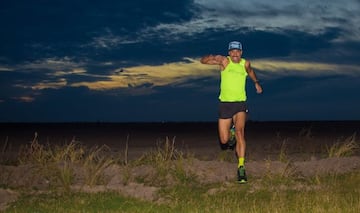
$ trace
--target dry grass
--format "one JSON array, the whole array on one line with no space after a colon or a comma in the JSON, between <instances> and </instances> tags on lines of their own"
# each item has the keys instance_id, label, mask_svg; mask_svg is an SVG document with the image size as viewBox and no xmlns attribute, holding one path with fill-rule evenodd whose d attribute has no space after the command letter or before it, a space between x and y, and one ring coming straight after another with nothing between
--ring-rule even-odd
<instances>
[{"instance_id":1,"label":"dry grass","mask_svg":"<svg viewBox=\"0 0 360 213\"><path fill-rule=\"evenodd\" d=\"M175 137L171 140L167 137L166 136L165 141L159 140L157 143L156 149L150 151L141 157L135 162L140 163L149 163L158 165L161 164L169 162L169 161L182 159L185 157L184 153L176 149L175 145L175 141L176 137Z\"/></svg>"},{"instance_id":2,"label":"dry grass","mask_svg":"<svg viewBox=\"0 0 360 213\"><path fill-rule=\"evenodd\" d=\"M137 180L133 178L140 177L145 186L160 186L163 194L159 194L171 204L164 202L166 212L203 212L205 208L210 211L221 212L237 212L241 211L258 212L264 209L275 212L293 212L297 210L301 212L321 212L327 206L340 211L347 202L351 201L347 210L354 208L359 209L358 199L359 192L356 188L360 176L358 172L351 176L341 177L337 174L330 178L317 175L309 179L299 178L294 166L289 159L291 148L291 142L286 139L278 142L275 152L280 162L267 160L265 175L258 179L254 177L248 185L232 187L232 183L223 184L215 194L207 194L208 187L216 187L218 183L210 185L199 183L195 173L188 172L184 167L190 165L189 154L179 151L176 146L175 137L170 140L167 136L164 140L159 140L155 148L133 162L128 161L128 137L126 142L125 153L125 161L120 164L125 168L122 172L124 179L122 183ZM91 186L99 184L106 185L103 175L104 171L108 166L118 163L110 154L111 150L106 146L87 148L74 139L68 144L60 145L40 144L36 133L31 143L23 147L19 154L19 161L23 164L29 164L36 165L39 169L50 181L55 181L62 190L70 191L80 167L84 172L84 184ZM327 149L329 157L337 157L348 156L354 153L359 147L356 141L356 133L336 144ZM140 165L144 168L153 167L155 172L149 172L145 174L151 176L135 176L131 167ZM313 140L310 129L298 135L304 138ZM99 201L102 197L92 200L88 203L109 207L108 203L104 204ZM43 203L48 197L24 204L26 211L29 205L37 203ZM72 204L73 206L60 203L61 208L70 206L75 209L84 202L83 198L79 203ZM234 152L224 152L224 159L228 157L231 162L234 158ZM46 204L50 209L54 209L54 203L59 203L56 198L56 202ZM117 200L113 206L121 206ZM127 198L124 203L130 202ZM87 194L83 196L93 196ZM133 212L131 208L128 212Z\"/></svg>"},{"instance_id":3,"label":"dry grass","mask_svg":"<svg viewBox=\"0 0 360 213\"><path fill-rule=\"evenodd\" d=\"M44 145L39 144L37 131L36 133L35 131L34 137L29 146L27 143L25 146L21 146L19 152L18 160L20 164L33 163L38 164L42 164L47 163L50 157L49 148Z\"/></svg>"},{"instance_id":4,"label":"dry grass","mask_svg":"<svg viewBox=\"0 0 360 213\"><path fill-rule=\"evenodd\" d=\"M279 161L285 163L289 162L289 158L287 152L287 148L286 144L287 140L284 140L282 143L282 144L280 148L279 157Z\"/></svg>"},{"instance_id":5,"label":"dry grass","mask_svg":"<svg viewBox=\"0 0 360 213\"><path fill-rule=\"evenodd\" d=\"M140 182L145 182L150 185L160 186L171 185L175 183L184 183L194 182L195 178L194 174L185 171L184 165L190 162L193 157L190 153L184 153L178 150L175 145L175 141L176 137L171 140L166 136L165 141L159 140L155 149L148 152L138 159L134 161L133 166L146 165L151 165L156 171L156 172L147 177L143 177Z\"/></svg>"},{"instance_id":6,"label":"dry grass","mask_svg":"<svg viewBox=\"0 0 360 213\"><path fill-rule=\"evenodd\" d=\"M298 135L299 137L304 139L307 140L311 140L313 137L312 128L311 126L307 128L302 128L299 133Z\"/></svg>"},{"instance_id":7,"label":"dry grass","mask_svg":"<svg viewBox=\"0 0 360 213\"><path fill-rule=\"evenodd\" d=\"M359 148L359 146L357 142L356 141L356 133L354 133L354 134L350 136L343 141L339 141L334 144L330 147L327 147L328 158L329 157L345 157L353 155Z\"/></svg>"},{"instance_id":8,"label":"dry grass","mask_svg":"<svg viewBox=\"0 0 360 213\"><path fill-rule=\"evenodd\" d=\"M83 160L83 168L84 166L86 172L85 179L85 184L92 186L101 183L105 181L102 175L104 170L109 166L115 162L115 160L111 158L110 159L108 155L105 155L110 152L110 148L109 147L104 145L104 146L99 147L95 147L89 150L88 154L86 156Z\"/></svg>"},{"instance_id":9,"label":"dry grass","mask_svg":"<svg viewBox=\"0 0 360 213\"><path fill-rule=\"evenodd\" d=\"M110 148L106 146L96 147L89 149L84 146L79 142L74 139L69 143L61 145L39 144L38 135L36 132L30 144L23 146L20 148L18 160L20 164L32 164L36 166L41 174L45 176L54 186L61 185L65 190L69 190L71 185L73 182L75 173L74 169L81 168L84 170L84 184L91 186L103 182L103 171L115 161L110 154Z\"/></svg>"},{"instance_id":10,"label":"dry grass","mask_svg":"<svg viewBox=\"0 0 360 213\"><path fill-rule=\"evenodd\" d=\"M10 145L8 141L8 137L7 136L2 147L0 155L0 162L1 164L5 164L9 163L10 159L9 161L9 156L6 155L6 152L10 150L11 150L11 143Z\"/></svg>"}]
</instances>

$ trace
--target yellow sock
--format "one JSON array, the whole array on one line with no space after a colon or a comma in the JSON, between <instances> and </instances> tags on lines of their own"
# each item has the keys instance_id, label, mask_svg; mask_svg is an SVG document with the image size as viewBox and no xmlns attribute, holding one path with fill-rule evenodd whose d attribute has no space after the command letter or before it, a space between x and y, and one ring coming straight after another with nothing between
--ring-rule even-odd
<instances>
[{"instance_id":1,"label":"yellow sock","mask_svg":"<svg viewBox=\"0 0 360 213\"><path fill-rule=\"evenodd\" d=\"M239 160L238 167L244 166L245 157L244 159L244 157L240 157Z\"/></svg>"}]
</instances>

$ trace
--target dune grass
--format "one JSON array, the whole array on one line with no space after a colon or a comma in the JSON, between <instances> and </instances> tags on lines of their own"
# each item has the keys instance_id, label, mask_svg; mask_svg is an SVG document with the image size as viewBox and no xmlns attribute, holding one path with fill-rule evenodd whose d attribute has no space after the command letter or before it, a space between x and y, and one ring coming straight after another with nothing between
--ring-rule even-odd
<instances>
[{"instance_id":1,"label":"dune grass","mask_svg":"<svg viewBox=\"0 0 360 213\"><path fill-rule=\"evenodd\" d=\"M359 148L359 144L356 141L356 133L355 133L350 136L346 138L344 139L346 140L341 140L329 147L327 147L328 157L344 157L353 155Z\"/></svg>"},{"instance_id":2,"label":"dune grass","mask_svg":"<svg viewBox=\"0 0 360 213\"><path fill-rule=\"evenodd\" d=\"M91 186L104 182L102 172L103 174L104 169L117 161L110 154L110 148L104 145L99 147L95 146L91 148L88 148L74 139L69 143L52 145L48 144L39 144L38 135L36 132L30 144L21 147L19 152L18 163L21 164L31 164L38 168L38 172L47 178L52 185L52 187L57 187L66 191L70 191L70 187L74 180L75 174L75 170L81 168L84 172L84 184Z\"/></svg>"},{"instance_id":3,"label":"dune grass","mask_svg":"<svg viewBox=\"0 0 360 213\"><path fill-rule=\"evenodd\" d=\"M185 164L189 162L193 157L191 153L184 153L178 150L175 145L175 141L176 137L171 140L166 136L165 140L158 140L155 149L151 150L138 159L132 162L129 166L150 165L156 169L156 173L151 177L144 177L143 180L138 180L138 182L142 182L148 184L148 185L161 186L167 185L169 181L181 183L196 183L196 178L193 173L186 172L184 168Z\"/></svg>"},{"instance_id":4,"label":"dune grass","mask_svg":"<svg viewBox=\"0 0 360 213\"><path fill-rule=\"evenodd\" d=\"M23 148L18 159L23 164L32 163L38 166L48 177L56 180L62 190L52 190L44 192L29 193L24 191L17 201L11 204L5 212L360 212L360 190L358 186L360 179L360 171L355 171L342 175L337 174L311 177L307 178L300 178L294 175L287 153L287 141L283 141L280 148L278 160L288 164L283 173L275 175L270 173L260 178L250 178L249 184L241 185L231 182L211 184L200 184L194 175L186 172L184 166L191 157L177 150L175 146L175 137L171 141L168 137L163 141L158 141L157 147L137 160L130 162L125 158L124 166L129 169L124 171L124 175L132 176L127 174L132 166L151 165L155 167L156 173L150 180L136 180L148 185L159 186L158 197L155 201L148 201L127 197L116 192L86 193L72 191L70 187L73 182L75 170L74 164L85 168L85 184L92 186L104 181L102 175L105 168L119 162L108 155L109 150L106 146L87 149L75 141L61 146L39 145L36 133L34 139L29 146ZM354 135L327 149L330 158L334 156L340 157L351 155L358 148L355 136ZM172 185L165 184L169 174L177 179ZM306 131L306 137L311 137L310 131Z\"/></svg>"},{"instance_id":5,"label":"dune grass","mask_svg":"<svg viewBox=\"0 0 360 213\"><path fill-rule=\"evenodd\" d=\"M266 184L262 182L265 180L255 180L246 185L239 185L234 183L205 185L198 185L190 187L186 187L179 185L168 188L164 188L159 194L164 198L158 202L143 201L132 198L125 197L116 193L112 192L90 194L84 193L66 193L62 194L56 193L32 195L24 195L5 212L355 212L360 212L360 191L358 184L360 181L360 172L358 171L344 175L316 177L316 181L312 179L305 180L281 179L274 180ZM212 193L208 193L213 189L218 189Z\"/></svg>"}]
</instances>

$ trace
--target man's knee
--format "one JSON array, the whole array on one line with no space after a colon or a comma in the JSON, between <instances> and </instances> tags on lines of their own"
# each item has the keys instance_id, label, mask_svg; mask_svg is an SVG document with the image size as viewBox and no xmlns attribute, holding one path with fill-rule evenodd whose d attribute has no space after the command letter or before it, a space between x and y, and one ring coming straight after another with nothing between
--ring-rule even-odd
<instances>
[{"instance_id":1,"label":"man's knee","mask_svg":"<svg viewBox=\"0 0 360 213\"><path fill-rule=\"evenodd\" d=\"M244 136L245 131L244 128L245 127L237 127L235 130L235 134L237 134L239 136Z\"/></svg>"},{"instance_id":2,"label":"man's knee","mask_svg":"<svg viewBox=\"0 0 360 213\"><path fill-rule=\"evenodd\" d=\"M220 136L219 141L220 139L220 143L225 144L228 142L229 138L225 136Z\"/></svg>"}]
</instances>

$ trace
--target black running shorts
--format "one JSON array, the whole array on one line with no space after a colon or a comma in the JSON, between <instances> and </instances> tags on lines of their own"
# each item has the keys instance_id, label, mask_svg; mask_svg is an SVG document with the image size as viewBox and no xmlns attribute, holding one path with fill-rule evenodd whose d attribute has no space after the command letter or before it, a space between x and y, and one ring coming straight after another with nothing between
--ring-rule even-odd
<instances>
[{"instance_id":1,"label":"black running shorts","mask_svg":"<svg viewBox=\"0 0 360 213\"><path fill-rule=\"evenodd\" d=\"M241 101L239 102L220 102L219 105L219 118L224 119L232 118L236 113L241 112L248 112L248 109L245 101Z\"/></svg>"}]
</instances>

